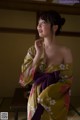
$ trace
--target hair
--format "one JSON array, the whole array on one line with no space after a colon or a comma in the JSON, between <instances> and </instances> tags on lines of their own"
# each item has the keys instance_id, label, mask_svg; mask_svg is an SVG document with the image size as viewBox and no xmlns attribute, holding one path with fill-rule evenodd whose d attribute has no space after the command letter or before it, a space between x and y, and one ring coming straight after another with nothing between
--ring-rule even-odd
<instances>
[{"instance_id":1,"label":"hair","mask_svg":"<svg viewBox=\"0 0 80 120\"><path fill-rule=\"evenodd\" d=\"M46 20L44 21L51 24L51 28L52 30L53 25L58 25L58 28L55 34L58 35L61 31L61 29L65 22L65 18L62 18L58 12L50 10L51 11L45 11L40 13L39 15L39 19Z\"/></svg>"}]
</instances>

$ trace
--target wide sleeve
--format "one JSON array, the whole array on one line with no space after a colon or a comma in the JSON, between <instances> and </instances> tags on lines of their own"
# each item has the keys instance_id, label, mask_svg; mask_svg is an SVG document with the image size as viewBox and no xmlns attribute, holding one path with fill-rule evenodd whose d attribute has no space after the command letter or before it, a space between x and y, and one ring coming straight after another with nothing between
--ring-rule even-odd
<instances>
[{"instance_id":1,"label":"wide sleeve","mask_svg":"<svg viewBox=\"0 0 80 120\"><path fill-rule=\"evenodd\" d=\"M34 66L33 68L32 65L33 59L35 55L35 50L34 46L33 46L29 48L27 54L24 59L24 61L21 67L21 73L20 77L19 82L22 86L25 86L32 81L34 76L35 70Z\"/></svg>"}]
</instances>

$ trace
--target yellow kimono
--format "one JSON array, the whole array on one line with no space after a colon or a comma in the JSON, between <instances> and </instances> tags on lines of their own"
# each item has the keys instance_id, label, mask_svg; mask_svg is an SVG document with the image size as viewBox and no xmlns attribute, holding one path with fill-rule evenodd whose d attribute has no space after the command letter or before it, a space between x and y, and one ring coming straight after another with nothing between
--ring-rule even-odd
<instances>
[{"instance_id":1,"label":"yellow kimono","mask_svg":"<svg viewBox=\"0 0 80 120\"><path fill-rule=\"evenodd\" d=\"M20 81L23 81L24 86L29 85L27 84L32 84L32 86L28 100L27 109L27 120L34 120L34 116L36 112L37 109L38 113L39 116L39 113L38 105L42 105L41 106L43 110L41 111L43 111L40 117L40 120L67 120L67 115L69 108L70 99L70 95L69 93L72 83L72 65L70 64L66 64L52 65L47 67L45 63L45 60L43 55L40 60L40 62L35 66L35 70L32 66L32 62L35 55L35 49L33 45L31 48L29 48L28 52L24 60L24 63L22 65L22 69L21 67L22 73L20 79ZM36 72L39 71L38 73L42 73L36 77ZM26 78L25 78L23 73L25 72L26 70ZM36 115L35 120L39 120ZM46 80L48 83L49 84L46 84ZM50 80L51 82L50 84L49 82ZM57 73L58 71L58 75ZM39 82L36 82L37 81Z\"/></svg>"}]
</instances>

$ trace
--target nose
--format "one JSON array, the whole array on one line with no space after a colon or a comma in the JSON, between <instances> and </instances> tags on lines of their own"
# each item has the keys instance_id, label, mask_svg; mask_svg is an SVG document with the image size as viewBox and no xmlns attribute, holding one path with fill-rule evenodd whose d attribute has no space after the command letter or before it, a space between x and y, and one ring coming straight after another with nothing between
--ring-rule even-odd
<instances>
[{"instance_id":1,"label":"nose","mask_svg":"<svg viewBox=\"0 0 80 120\"><path fill-rule=\"evenodd\" d=\"M39 30L41 28L41 24L38 24L37 26L37 30Z\"/></svg>"}]
</instances>

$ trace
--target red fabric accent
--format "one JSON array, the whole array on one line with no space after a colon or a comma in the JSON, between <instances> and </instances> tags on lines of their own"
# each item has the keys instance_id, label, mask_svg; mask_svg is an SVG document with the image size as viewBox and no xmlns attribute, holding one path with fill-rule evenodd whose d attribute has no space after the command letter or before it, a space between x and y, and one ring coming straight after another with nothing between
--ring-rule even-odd
<instances>
[{"instance_id":1,"label":"red fabric accent","mask_svg":"<svg viewBox=\"0 0 80 120\"><path fill-rule=\"evenodd\" d=\"M62 85L60 91L61 93L65 93L70 87L69 85L65 84L66 85Z\"/></svg>"},{"instance_id":2,"label":"red fabric accent","mask_svg":"<svg viewBox=\"0 0 80 120\"><path fill-rule=\"evenodd\" d=\"M60 89L61 93L65 93L66 91L66 93L64 97L64 103L68 111L69 107L70 100L69 91L70 86L66 84L60 87L62 88Z\"/></svg>"},{"instance_id":3,"label":"red fabric accent","mask_svg":"<svg viewBox=\"0 0 80 120\"><path fill-rule=\"evenodd\" d=\"M67 92L64 98L65 105L67 109L68 110L69 110L70 98L69 94Z\"/></svg>"}]
</instances>

